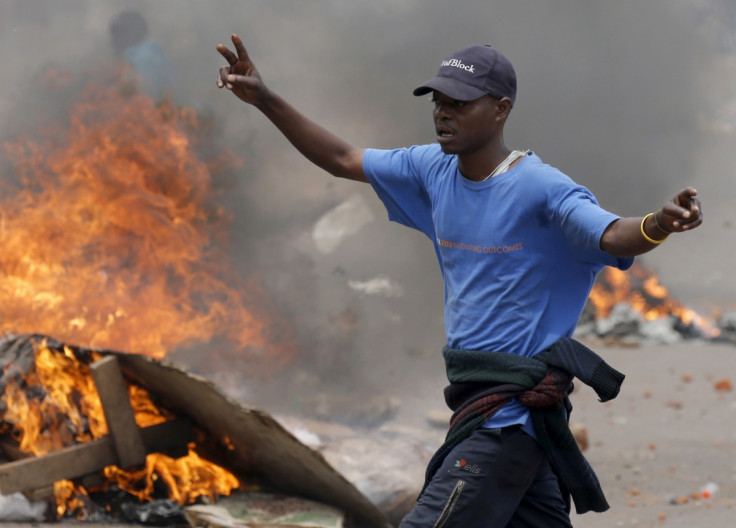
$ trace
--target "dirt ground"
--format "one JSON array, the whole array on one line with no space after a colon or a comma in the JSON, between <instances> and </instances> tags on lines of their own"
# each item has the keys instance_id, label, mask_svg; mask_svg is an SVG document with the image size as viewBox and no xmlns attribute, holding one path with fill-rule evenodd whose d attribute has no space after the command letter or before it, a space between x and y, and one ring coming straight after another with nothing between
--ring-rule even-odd
<instances>
[{"instance_id":1,"label":"dirt ground","mask_svg":"<svg viewBox=\"0 0 736 528\"><path fill-rule=\"evenodd\" d=\"M653 346L599 350L608 362L627 376L618 399L604 404L598 402L593 391L585 386L572 395L573 419L587 427L590 441L586 456L598 475L611 506L605 514L586 514L572 519L575 526L591 528L618 526L659 527L736 527L734 504L736 497L736 392L727 388L736 381L736 348L729 345L683 344L676 346ZM719 487L712 499L693 498L710 481Z\"/></svg>"},{"instance_id":2,"label":"dirt ground","mask_svg":"<svg viewBox=\"0 0 736 528\"><path fill-rule=\"evenodd\" d=\"M590 445L584 453L598 475L611 508L605 513L573 514L572 521L576 528L642 527L736 528L736 393L721 381L736 383L736 346L724 344L689 342L675 345L644 345L632 347L592 347L612 366L626 375L620 395L611 402L601 403L592 389L578 382L571 398L574 408L571 420L586 428ZM417 389L414 393L401 395L404 418L426 416L416 410L441 405L441 392L444 382L434 365L427 371L416 370L403 386ZM718 486L718 491L708 500L695 497L703 486L711 482Z\"/></svg>"},{"instance_id":3,"label":"dirt ground","mask_svg":"<svg viewBox=\"0 0 736 528\"><path fill-rule=\"evenodd\" d=\"M736 383L736 346L691 342L671 346L593 347L612 366L626 375L620 395L611 402L601 403L592 389L578 382L571 399L574 407L572 421L581 424L587 431L590 445L584 454L598 475L611 507L606 513L573 515L573 525L577 528L637 527L641 528L708 527L736 527L736 393L725 382ZM696 496L701 488L711 482L718 486L718 491L708 501ZM438 401L428 392L415 399L417 405Z\"/></svg>"},{"instance_id":4,"label":"dirt ground","mask_svg":"<svg viewBox=\"0 0 736 528\"><path fill-rule=\"evenodd\" d=\"M572 523L577 528L637 527L642 528L707 527L736 528L736 390L736 347L730 344L690 341L674 345L602 346L590 344L609 364L626 375L620 394L615 400L602 404L592 389L578 382L571 398L573 408L572 421L585 427L590 446L583 452L598 475L611 508L605 513L572 514ZM445 430L428 424L427 416L433 412L447 412L441 395L446 381L439 353L429 353L410 359L397 357L366 366L366 377L372 377L375 391L400 401L397 414L380 428L387 431L406 431L406 437L399 436L380 455L382 459L392 457L392 452L403 453L409 440L416 441L418 432L432 451L441 444ZM719 489L709 500L697 495L707 483L715 483ZM422 478L425 462L414 461L412 468L403 468ZM351 400L360 398L355 385Z\"/></svg>"}]
</instances>

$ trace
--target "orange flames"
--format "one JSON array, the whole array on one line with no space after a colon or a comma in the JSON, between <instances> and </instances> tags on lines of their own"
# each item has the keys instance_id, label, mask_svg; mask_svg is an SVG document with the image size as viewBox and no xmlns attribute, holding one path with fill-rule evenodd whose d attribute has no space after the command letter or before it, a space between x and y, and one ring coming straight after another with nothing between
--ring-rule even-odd
<instances>
[{"instance_id":1,"label":"orange flames","mask_svg":"<svg viewBox=\"0 0 736 528\"><path fill-rule=\"evenodd\" d=\"M270 343L265 334L274 321L250 307L265 305L262 294L237 275L223 250L230 216L216 201L212 177L243 162L225 154L208 164L199 155L201 134L195 111L166 102L157 104L145 94L130 89L130 78L120 73L112 81L89 85L73 108L67 125L51 125L38 134L4 144L15 171L0 182L0 273L0 334L47 334L63 342L138 353L160 358L179 348L209 343L215 338L241 355L259 359L254 367L284 363L290 347ZM107 434L107 425L88 367L77 360L68 348L61 354L39 346L35 366L23 385L43 387L44 399L33 398L18 387L7 386L3 397L8 407L3 419L24 452L39 456L72 444L93 440ZM145 468L130 473L110 466L104 476L139 498L149 498L155 480L166 482L171 498L183 504L205 495L227 494L240 483L227 471L198 457L191 445L188 456L174 460L159 454L148 455ZM129 395L140 428L170 418L152 403L146 391L131 385ZM85 489L64 480L55 484L59 516L78 507Z\"/></svg>"},{"instance_id":2,"label":"orange flames","mask_svg":"<svg viewBox=\"0 0 736 528\"><path fill-rule=\"evenodd\" d=\"M78 360L67 346L60 351L49 348L45 341L36 346L34 366L21 382L8 383L3 396L7 407L3 417L4 428L17 440L21 451L40 456L73 444L98 439L109 433L98 394L88 365ZM229 494L240 485L238 479L228 471L198 456L191 443L187 456L176 459L157 453L148 454L144 468L126 471L114 466L105 467L106 486L113 482L121 489L143 501L153 499L155 482L160 481L166 485L170 499L181 504L193 503L198 497L206 496L211 499ZM167 412L155 406L146 390L135 385L128 385L128 394L138 427L152 426L174 417ZM59 519L68 512L82 515L83 503L79 497L88 495L87 489L68 481L58 481L54 486ZM36 396L29 399L29 392L33 392Z\"/></svg>"},{"instance_id":3,"label":"orange flames","mask_svg":"<svg viewBox=\"0 0 736 528\"><path fill-rule=\"evenodd\" d=\"M627 303L636 311L640 313L645 320L650 321L671 316L679 319L685 327L695 326L705 337L717 337L720 332L711 321L685 306L671 297L667 289L659 283L658 276L636 264L626 272L614 268L608 267L602 271L599 279L594 285L589 298L595 309L596 318L606 317L615 305L623 302Z\"/></svg>"},{"instance_id":4,"label":"orange flames","mask_svg":"<svg viewBox=\"0 0 736 528\"><path fill-rule=\"evenodd\" d=\"M66 347L63 354L55 353L42 343L36 350L35 368L31 370L22 384L9 384L5 389L3 397L7 407L3 417L4 422L12 425L11 433L19 443L19 450L37 456L41 456L75 443L89 441L106 435L108 430L101 403L88 367L79 363L71 351ZM44 398L29 398L22 385L42 389ZM135 408L140 398L131 401Z\"/></svg>"},{"instance_id":5,"label":"orange flames","mask_svg":"<svg viewBox=\"0 0 736 528\"><path fill-rule=\"evenodd\" d=\"M69 343L135 352L161 358L179 347L209 342L215 336L224 336L234 349L254 353L270 346L264 337L265 315L252 312L254 291L247 293L222 250L230 215L215 202L212 167L198 157L198 125L195 111L166 102L157 104L143 93L125 91L123 82L89 86L72 111L69 124L46 129L42 137L27 137L4 146L15 167L15 182L6 181L0 201L0 266L4 279L0 284L0 331L6 333L44 333ZM268 355L271 362L285 353L272 347ZM228 162L232 168L234 158L219 161L218 169Z\"/></svg>"}]
</instances>

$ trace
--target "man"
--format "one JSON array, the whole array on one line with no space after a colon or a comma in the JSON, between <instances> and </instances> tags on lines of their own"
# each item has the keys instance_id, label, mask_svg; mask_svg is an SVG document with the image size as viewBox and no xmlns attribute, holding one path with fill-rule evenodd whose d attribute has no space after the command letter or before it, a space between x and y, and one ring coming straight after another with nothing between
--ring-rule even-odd
<instances>
[{"instance_id":1,"label":"man","mask_svg":"<svg viewBox=\"0 0 736 528\"><path fill-rule=\"evenodd\" d=\"M148 26L142 14L137 11L126 10L116 14L109 22L109 32L112 45L115 53L125 59L134 69L140 83L140 87L146 93L157 100L162 99L173 86L172 71L160 44L150 39L148 35Z\"/></svg>"},{"instance_id":2,"label":"man","mask_svg":"<svg viewBox=\"0 0 736 528\"><path fill-rule=\"evenodd\" d=\"M437 143L392 151L355 148L311 121L266 87L237 35L232 36L236 54L221 44L217 49L230 64L220 69L217 83L260 110L306 158L333 175L371 184L386 207L390 219L421 231L433 242L445 285L446 366L451 383L444 393L454 414L447 440L429 464L425 486L416 505L403 521L401 527L570 527L568 493L574 499L578 512L603 511L608 507L594 474L570 440L565 404L572 374L594 387L603 400L615 397L623 377L571 337L597 272L606 265L627 269L635 256L655 248L671 234L691 230L703 222L695 189L686 188L655 212L639 218L621 218L599 207L593 195L529 151L507 149L503 137L504 126L516 99L516 76L510 61L491 46L470 46L444 59L436 76L415 90L414 95L432 94Z\"/></svg>"}]
</instances>

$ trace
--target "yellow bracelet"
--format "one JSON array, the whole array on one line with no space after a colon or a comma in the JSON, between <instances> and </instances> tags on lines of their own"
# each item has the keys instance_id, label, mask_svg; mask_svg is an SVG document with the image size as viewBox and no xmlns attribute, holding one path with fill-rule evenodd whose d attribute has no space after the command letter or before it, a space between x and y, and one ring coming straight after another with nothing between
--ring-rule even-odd
<instances>
[{"instance_id":1,"label":"yellow bracelet","mask_svg":"<svg viewBox=\"0 0 736 528\"><path fill-rule=\"evenodd\" d=\"M647 218L655 214L656 213L648 213L642 220L640 225L640 229L641 233L645 240L646 240L650 243L655 244L660 244L664 242L669 236L669 234L664 238L660 240L653 239L646 234L644 228L644 224ZM656 223L656 216L655 221Z\"/></svg>"}]
</instances>

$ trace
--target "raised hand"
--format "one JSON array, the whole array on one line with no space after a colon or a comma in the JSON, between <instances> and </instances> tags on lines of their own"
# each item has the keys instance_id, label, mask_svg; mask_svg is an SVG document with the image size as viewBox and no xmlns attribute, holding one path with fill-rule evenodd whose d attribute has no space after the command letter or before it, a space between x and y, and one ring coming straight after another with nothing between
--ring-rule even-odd
<instances>
[{"instance_id":1,"label":"raised hand","mask_svg":"<svg viewBox=\"0 0 736 528\"><path fill-rule=\"evenodd\" d=\"M267 91L259 73L250 59L244 45L238 35L233 34L231 38L237 55L225 46L221 44L217 46L218 52L225 58L229 65L220 67L216 86L230 90L240 99L247 103L255 105L264 97Z\"/></svg>"}]
</instances>

